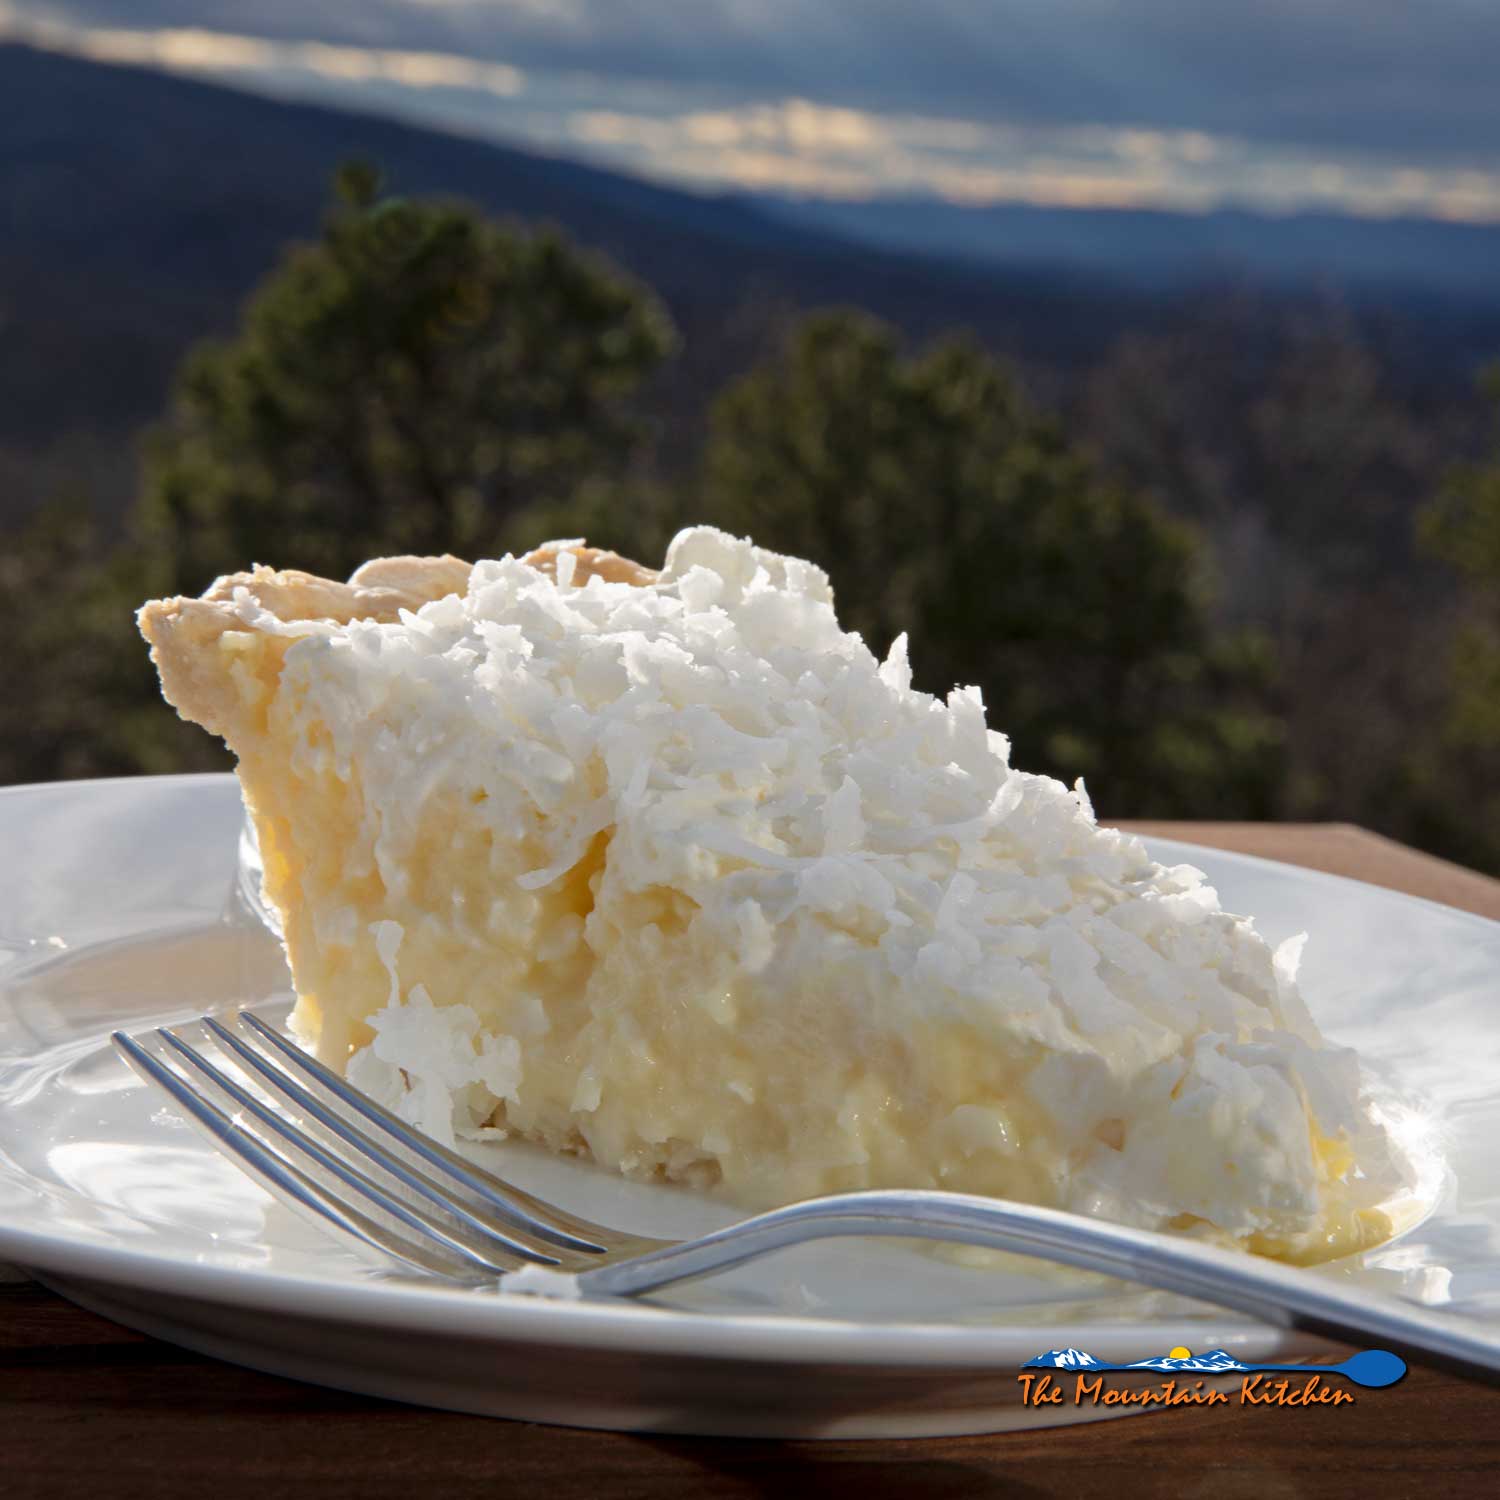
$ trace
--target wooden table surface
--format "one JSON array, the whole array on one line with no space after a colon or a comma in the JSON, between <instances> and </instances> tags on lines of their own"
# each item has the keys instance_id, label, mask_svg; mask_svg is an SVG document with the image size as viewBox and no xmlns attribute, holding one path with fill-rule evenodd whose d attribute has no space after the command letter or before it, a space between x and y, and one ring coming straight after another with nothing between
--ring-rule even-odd
<instances>
[{"instance_id":1,"label":"wooden table surface","mask_svg":"<svg viewBox=\"0 0 1500 1500\"><path fill-rule=\"evenodd\" d=\"M0 1286L0 1500L88 1494L109 1500L141 1496L191 1496L209 1500L274 1500L304 1494L326 1497L545 1496L549 1498L769 1496L809 1483L825 1496L894 1497L1178 1497L1182 1500L1311 1500L1315 1497L1500 1496L1500 1389L1415 1370L1396 1388L1359 1392L1353 1407L1182 1409L1041 1433L900 1442L785 1443L666 1438L577 1431L414 1409L243 1370L150 1339L76 1308L31 1283ZM1500 919L1500 884L1349 827L1154 823L1135 827L1363 878Z\"/></svg>"}]
</instances>

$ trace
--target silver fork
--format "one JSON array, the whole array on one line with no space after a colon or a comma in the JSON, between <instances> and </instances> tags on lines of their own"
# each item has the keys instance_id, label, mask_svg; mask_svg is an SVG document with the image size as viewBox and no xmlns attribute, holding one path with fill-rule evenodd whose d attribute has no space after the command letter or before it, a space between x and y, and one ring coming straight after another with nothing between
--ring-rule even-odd
<instances>
[{"instance_id":1,"label":"silver fork","mask_svg":"<svg viewBox=\"0 0 1500 1500\"><path fill-rule=\"evenodd\" d=\"M236 1033L211 1016L197 1022L241 1073L265 1090L260 1096L172 1029L151 1032L157 1051L121 1031L111 1034L114 1045L135 1071L160 1088L246 1172L281 1201L408 1268L466 1286L575 1298L633 1296L728 1268L785 1247L821 1238L877 1235L942 1240L1020 1253L1158 1288L1352 1345L1374 1345L1466 1373L1500 1373L1500 1334L1386 1295L1343 1287L1327 1278L1259 1257L1058 1211L995 1199L932 1191L869 1191L805 1200L685 1242L624 1234L529 1195L416 1131L252 1013L241 1011Z\"/></svg>"}]
</instances>

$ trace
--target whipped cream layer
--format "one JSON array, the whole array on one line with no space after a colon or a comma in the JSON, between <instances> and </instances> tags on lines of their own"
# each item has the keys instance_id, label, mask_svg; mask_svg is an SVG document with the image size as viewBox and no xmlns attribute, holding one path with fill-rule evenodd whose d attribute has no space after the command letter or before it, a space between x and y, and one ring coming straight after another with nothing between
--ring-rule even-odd
<instances>
[{"instance_id":1,"label":"whipped cream layer","mask_svg":"<svg viewBox=\"0 0 1500 1500\"><path fill-rule=\"evenodd\" d=\"M1308 1260L1354 1248L1386 1232L1375 1206L1393 1186L1386 1140L1362 1103L1355 1055L1322 1041L1295 986L1300 938L1273 951L1245 918L1226 913L1198 870L1152 862L1140 840L1097 824L1084 789L1017 770L972 687L937 698L914 689L903 636L883 662L838 623L824 572L705 527L676 537L660 574L644 584L578 578L570 543L551 544L554 569L511 558L475 564L466 588L388 621L281 620L241 587L221 651L246 653L245 701L264 695L280 763L240 751L302 997L295 1023L358 1081L440 1136L490 1125L581 1150L630 1173L687 1177L753 1205L859 1186L938 1186L1013 1196ZM287 775L337 819L338 868L320 862ZM251 640L279 638L274 684L249 658Z\"/></svg>"}]
</instances>

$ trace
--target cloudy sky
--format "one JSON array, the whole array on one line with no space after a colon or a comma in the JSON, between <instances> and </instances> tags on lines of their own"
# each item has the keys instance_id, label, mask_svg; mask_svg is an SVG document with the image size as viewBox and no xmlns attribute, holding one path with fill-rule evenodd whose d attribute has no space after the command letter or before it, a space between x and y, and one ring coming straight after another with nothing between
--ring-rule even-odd
<instances>
[{"instance_id":1,"label":"cloudy sky","mask_svg":"<svg viewBox=\"0 0 1500 1500\"><path fill-rule=\"evenodd\" d=\"M925 192L960 201L1206 208L1229 202L1267 209L1336 208L1363 214L1417 213L1457 219L1500 220L1500 0L753 0L289 0L0 0L0 30L50 46L224 79L257 89L381 110L466 133L531 143L671 181L854 197Z\"/></svg>"}]
</instances>

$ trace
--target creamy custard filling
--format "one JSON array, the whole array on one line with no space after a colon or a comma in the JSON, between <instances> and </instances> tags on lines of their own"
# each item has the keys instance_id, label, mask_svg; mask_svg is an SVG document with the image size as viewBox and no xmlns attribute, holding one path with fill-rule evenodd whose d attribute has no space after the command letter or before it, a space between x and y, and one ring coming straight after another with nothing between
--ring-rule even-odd
<instances>
[{"instance_id":1,"label":"creamy custard filling","mask_svg":"<svg viewBox=\"0 0 1500 1500\"><path fill-rule=\"evenodd\" d=\"M838 624L821 570L701 527L676 538L660 575L568 543L494 562L384 560L342 586L264 571L223 581L201 601L162 601L141 613L170 697L234 747L299 994L293 1025L321 1055L436 1136L500 1128L633 1174L691 1181L752 1207L864 1186L938 1187L1024 1199L1229 1242L1290 1259L1318 1259L1361 1247L1390 1232L1379 1206L1396 1182L1387 1142L1362 1100L1354 1055L1322 1041L1296 989L1297 942L1273 952L1245 919L1224 913L1196 870L1154 864L1138 840L1097 825L1083 790L1015 770L972 689L939 700L913 690L902 639L883 663Z\"/></svg>"}]
</instances>

